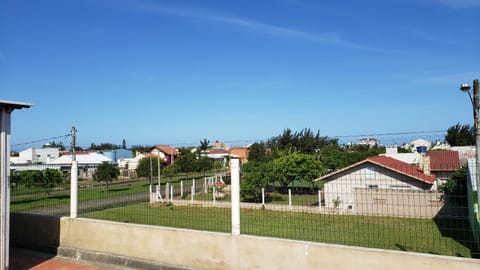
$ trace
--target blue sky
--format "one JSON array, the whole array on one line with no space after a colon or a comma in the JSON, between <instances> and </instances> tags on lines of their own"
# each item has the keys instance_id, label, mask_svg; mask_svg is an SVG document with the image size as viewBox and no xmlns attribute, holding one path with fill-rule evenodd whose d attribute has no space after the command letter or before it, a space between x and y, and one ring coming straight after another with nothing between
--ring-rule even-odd
<instances>
[{"instance_id":1,"label":"blue sky","mask_svg":"<svg viewBox=\"0 0 480 270\"><path fill-rule=\"evenodd\" d=\"M472 123L472 114L468 97L457 90L460 84L480 77L480 25L479 20L480 0L375 0L353 1L275 0L251 1L173 1L147 0L21 1L8 0L0 2L0 99L34 103L34 108L14 112L12 118L12 144L67 134L72 126L78 127L78 143L83 146L103 142L120 143L124 138L128 144L196 144L204 138L241 144L248 141L263 140L280 133L284 128L320 130L322 135L335 136L412 131L443 130L456 123Z\"/></svg>"}]
</instances>

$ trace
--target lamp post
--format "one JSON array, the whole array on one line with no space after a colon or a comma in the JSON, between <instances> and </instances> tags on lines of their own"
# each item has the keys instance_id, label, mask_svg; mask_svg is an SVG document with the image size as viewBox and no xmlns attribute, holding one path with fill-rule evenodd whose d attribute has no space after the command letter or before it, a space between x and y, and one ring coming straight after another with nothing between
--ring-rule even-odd
<instances>
[{"instance_id":1,"label":"lamp post","mask_svg":"<svg viewBox=\"0 0 480 270\"><path fill-rule=\"evenodd\" d=\"M479 101L479 80L475 79L473 82L473 99L471 94L472 87L467 83L463 83L460 88L460 91L467 92L470 98L472 104L474 121L475 134L476 144L476 160L475 165L476 169L476 173L475 180L476 178L477 196L477 203L480 208L480 131L479 108L480 110Z\"/></svg>"}]
</instances>

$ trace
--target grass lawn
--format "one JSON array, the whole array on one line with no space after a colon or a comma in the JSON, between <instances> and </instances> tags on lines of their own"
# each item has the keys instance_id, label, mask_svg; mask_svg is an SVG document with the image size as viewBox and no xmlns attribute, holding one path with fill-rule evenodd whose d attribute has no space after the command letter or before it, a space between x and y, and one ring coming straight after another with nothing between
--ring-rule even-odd
<instances>
[{"instance_id":1,"label":"grass lawn","mask_svg":"<svg viewBox=\"0 0 480 270\"><path fill-rule=\"evenodd\" d=\"M472 242L468 227L468 222L463 220L441 220L358 216L284 212L261 210L251 210L241 209L241 228L242 234L246 234L320 242L387 249L408 251L464 257L471 257L470 249L466 245ZM83 217L133 223L213 231L224 232L230 232L230 208L221 208L178 206L164 206L152 207L145 203L122 207L86 214Z\"/></svg>"}]
</instances>

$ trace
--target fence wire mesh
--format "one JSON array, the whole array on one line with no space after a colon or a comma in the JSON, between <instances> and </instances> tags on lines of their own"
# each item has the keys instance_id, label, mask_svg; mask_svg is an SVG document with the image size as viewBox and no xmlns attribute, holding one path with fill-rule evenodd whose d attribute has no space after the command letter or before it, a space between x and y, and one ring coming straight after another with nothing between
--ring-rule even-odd
<instances>
[{"instance_id":1,"label":"fence wire mesh","mask_svg":"<svg viewBox=\"0 0 480 270\"><path fill-rule=\"evenodd\" d=\"M240 173L240 192L241 234L245 234L337 244L466 257L480 257L478 235L478 223L474 223L476 191L472 189L471 168L463 167L459 170L452 170L452 165L448 164L426 167L400 163L389 158L372 158L351 165L347 167L312 177L308 174L276 173L270 169L248 170L243 168ZM130 178L122 177L108 186L87 179L79 181L78 213L82 217L132 223L221 232L232 232L230 170L192 174L180 174L159 179ZM25 212L52 215L68 215L70 195L68 182L51 189L18 185L11 189L11 212Z\"/></svg>"}]
</instances>

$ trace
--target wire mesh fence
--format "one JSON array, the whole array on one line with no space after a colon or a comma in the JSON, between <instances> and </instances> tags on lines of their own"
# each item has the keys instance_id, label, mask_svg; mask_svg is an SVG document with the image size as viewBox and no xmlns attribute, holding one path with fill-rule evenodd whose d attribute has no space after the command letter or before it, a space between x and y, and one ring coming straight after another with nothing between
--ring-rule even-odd
<instances>
[{"instance_id":1,"label":"wire mesh fence","mask_svg":"<svg viewBox=\"0 0 480 270\"><path fill-rule=\"evenodd\" d=\"M434 173L422 167L406 164L384 158L370 158L347 167L308 179L305 174L277 174L270 170L252 171L244 170L240 172L240 227L243 234L357 246L466 257L480 257L478 242L475 238L469 201L475 201L476 191L468 192L472 182L466 169L457 176L458 172L443 173L441 178L437 178ZM232 232L232 191L229 171L188 175L184 174L173 177L159 179L134 179L122 178L107 187L86 179L79 182L78 213L83 217L133 223L221 232ZM65 184L47 191L40 188L27 188L19 186L12 189L11 208L13 212L27 212L54 215L69 215L69 185ZM290 176L288 181L279 181L286 175Z\"/></svg>"}]
</instances>

